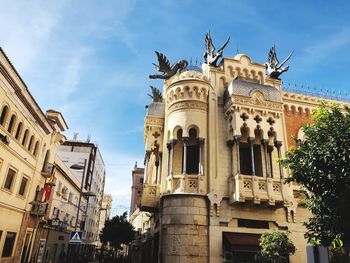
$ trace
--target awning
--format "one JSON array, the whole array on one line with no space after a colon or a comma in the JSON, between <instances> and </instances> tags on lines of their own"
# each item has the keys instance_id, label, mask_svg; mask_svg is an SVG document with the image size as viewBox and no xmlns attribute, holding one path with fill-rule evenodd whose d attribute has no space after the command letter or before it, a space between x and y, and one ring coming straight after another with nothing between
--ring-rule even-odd
<instances>
[{"instance_id":1,"label":"awning","mask_svg":"<svg viewBox=\"0 0 350 263\"><path fill-rule=\"evenodd\" d=\"M224 232L223 234L224 242L226 242L230 245L232 250L235 251L250 251L255 252L260 251L259 242L260 234L237 233L234 233Z\"/></svg>"}]
</instances>

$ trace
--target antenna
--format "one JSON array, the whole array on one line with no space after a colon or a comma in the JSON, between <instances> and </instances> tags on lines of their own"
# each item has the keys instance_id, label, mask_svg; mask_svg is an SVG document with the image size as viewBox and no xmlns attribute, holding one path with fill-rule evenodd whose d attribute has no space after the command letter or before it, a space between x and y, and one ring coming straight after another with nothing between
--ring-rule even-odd
<instances>
[{"instance_id":1,"label":"antenna","mask_svg":"<svg viewBox=\"0 0 350 263\"><path fill-rule=\"evenodd\" d=\"M91 139L91 134L88 134L86 141L88 143L90 143Z\"/></svg>"},{"instance_id":2,"label":"antenna","mask_svg":"<svg viewBox=\"0 0 350 263\"><path fill-rule=\"evenodd\" d=\"M237 55L239 53L238 42L237 40L236 53Z\"/></svg>"},{"instance_id":3,"label":"antenna","mask_svg":"<svg viewBox=\"0 0 350 263\"><path fill-rule=\"evenodd\" d=\"M75 132L73 134L73 140L76 141L77 141L79 133Z\"/></svg>"}]
</instances>

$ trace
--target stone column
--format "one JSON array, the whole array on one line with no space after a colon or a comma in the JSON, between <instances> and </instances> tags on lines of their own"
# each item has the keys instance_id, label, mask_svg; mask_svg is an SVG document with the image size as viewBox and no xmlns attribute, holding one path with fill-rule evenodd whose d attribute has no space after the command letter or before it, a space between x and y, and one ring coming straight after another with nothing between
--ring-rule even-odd
<instances>
[{"instance_id":1,"label":"stone column","mask_svg":"<svg viewBox=\"0 0 350 263\"><path fill-rule=\"evenodd\" d=\"M228 140L227 143L228 148L229 146L230 156L230 171L228 183L229 191L229 196L231 196L233 195L235 190L234 187L234 180L235 182L234 173L234 168L233 151L233 147L235 143L235 141L233 140Z\"/></svg>"},{"instance_id":2,"label":"stone column","mask_svg":"<svg viewBox=\"0 0 350 263\"><path fill-rule=\"evenodd\" d=\"M269 173L268 162L267 157L268 159L268 154L267 150L268 144L269 141L267 139L263 139L265 140L262 140L262 143L264 148L264 152L265 168L265 177L269 177Z\"/></svg>"},{"instance_id":3,"label":"stone column","mask_svg":"<svg viewBox=\"0 0 350 263\"><path fill-rule=\"evenodd\" d=\"M186 172L187 158L187 145L189 141L189 138L187 137L182 137L183 145L184 145L183 156L183 169L182 174L180 178L180 192L185 192L186 177L187 171Z\"/></svg>"},{"instance_id":4,"label":"stone column","mask_svg":"<svg viewBox=\"0 0 350 263\"><path fill-rule=\"evenodd\" d=\"M162 152L158 152L158 160L155 161L156 171L156 178L155 183L158 184L160 183L161 179L161 170L162 172L161 168L162 166L161 167L162 159Z\"/></svg>"},{"instance_id":5,"label":"stone column","mask_svg":"<svg viewBox=\"0 0 350 263\"><path fill-rule=\"evenodd\" d=\"M236 135L234 139L236 143L237 159L237 174L240 174L240 143L241 137L240 135Z\"/></svg>"},{"instance_id":6,"label":"stone column","mask_svg":"<svg viewBox=\"0 0 350 263\"><path fill-rule=\"evenodd\" d=\"M254 154L254 150L253 145L254 147L254 142L255 138L253 137L249 137L249 141L251 150L251 154L252 170L252 176L255 176L255 169Z\"/></svg>"},{"instance_id":7,"label":"stone column","mask_svg":"<svg viewBox=\"0 0 350 263\"><path fill-rule=\"evenodd\" d=\"M199 160L198 175L203 175L202 166L203 162L202 158L203 158L202 150L203 152L203 147L205 139L203 138L198 138L197 141L198 141L199 149Z\"/></svg>"},{"instance_id":8,"label":"stone column","mask_svg":"<svg viewBox=\"0 0 350 263\"><path fill-rule=\"evenodd\" d=\"M280 141L275 141L275 147L277 148L278 158L280 161L281 155L281 150L282 142ZM282 180L284 176L283 175L283 170L282 165L279 161L279 168L280 173L280 177Z\"/></svg>"},{"instance_id":9,"label":"stone column","mask_svg":"<svg viewBox=\"0 0 350 263\"><path fill-rule=\"evenodd\" d=\"M145 174L146 178L144 180L145 183L150 183L148 182L149 178L147 176L148 165L151 153L151 151L146 151L144 159L145 170Z\"/></svg>"},{"instance_id":10,"label":"stone column","mask_svg":"<svg viewBox=\"0 0 350 263\"><path fill-rule=\"evenodd\" d=\"M168 154L168 166L167 183L167 192L171 192L172 190L172 181L173 169L174 151L174 147L176 143L176 141L177 140L173 139L167 144Z\"/></svg>"}]
</instances>

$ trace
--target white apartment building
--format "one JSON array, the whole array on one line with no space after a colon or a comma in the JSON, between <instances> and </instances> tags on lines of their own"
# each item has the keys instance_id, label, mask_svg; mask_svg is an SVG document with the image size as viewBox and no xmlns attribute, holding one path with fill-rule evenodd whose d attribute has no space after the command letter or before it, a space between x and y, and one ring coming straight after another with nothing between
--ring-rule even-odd
<instances>
[{"instance_id":1,"label":"white apartment building","mask_svg":"<svg viewBox=\"0 0 350 263\"><path fill-rule=\"evenodd\" d=\"M86 217L84 225L83 242L90 245L95 246L98 244L99 238L99 229L100 211L103 198L105 179L105 166L100 152L96 144L89 142L84 142L72 140L68 140L58 148L58 155L62 160L70 169L77 178L80 183L83 181L82 192L91 192L95 196L88 197L88 204L86 208ZM82 169L72 169L72 167L77 166Z\"/></svg>"}]
</instances>

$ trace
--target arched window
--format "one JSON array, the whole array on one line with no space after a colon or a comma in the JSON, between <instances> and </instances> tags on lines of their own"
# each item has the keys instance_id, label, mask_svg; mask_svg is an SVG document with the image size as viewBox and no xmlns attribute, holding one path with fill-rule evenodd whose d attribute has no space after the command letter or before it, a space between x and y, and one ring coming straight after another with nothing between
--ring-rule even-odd
<instances>
[{"instance_id":1,"label":"arched window","mask_svg":"<svg viewBox=\"0 0 350 263\"><path fill-rule=\"evenodd\" d=\"M48 164L50 155L50 151L48 150L47 149L46 153L43 166L42 171L44 172L48 172Z\"/></svg>"},{"instance_id":2,"label":"arched window","mask_svg":"<svg viewBox=\"0 0 350 263\"><path fill-rule=\"evenodd\" d=\"M26 144L29 131L30 130L26 129L22 140L22 145L25 146L25 144Z\"/></svg>"},{"instance_id":3,"label":"arched window","mask_svg":"<svg viewBox=\"0 0 350 263\"><path fill-rule=\"evenodd\" d=\"M8 128L8 132L11 133L12 133L13 129L16 119L16 117L14 113L11 117Z\"/></svg>"},{"instance_id":4,"label":"arched window","mask_svg":"<svg viewBox=\"0 0 350 263\"><path fill-rule=\"evenodd\" d=\"M28 147L28 151L31 151L33 143L34 137L33 135L32 135L29 142Z\"/></svg>"},{"instance_id":5,"label":"arched window","mask_svg":"<svg viewBox=\"0 0 350 263\"><path fill-rule=\"evenodd\" d=\"M182 173L183 159L183 148L182 133L182 129L178 129L176 133L176 143L174 146L173 151L173 166L172 166L174 175L175 174L180 174Z\"/></svg>"},{"instance_id":6,"label":"arched window","mask_svg":"<svg viewBox=\"0 0 350 263\"><path fill-rule=\"evenodd\" d=\"M20 137L23 125L22 122L20 122L17 127L15 138L18 139L20 138L18 137Z\"/></svg>"},{"instance_id":7,"label":"arched window","mask_svg":"<svg viewBox=\"0 0 350 263\"><path fill-rule=\"evenodd\" d=\"M0 117L0 125L4 126L8 110L8 106L5 105L2 110Z\"/></svg>"},{"instance_id":8,"label":"arched window","mask_svg":"<svg viewBox=\"0 0 350 263\"><path fill-rule=\"evenodd\" d=\"M38 151L39 143L39 142L38 140L35 144L33 152L33 155L36 156Z\"/></svg>"}]
</instances>

